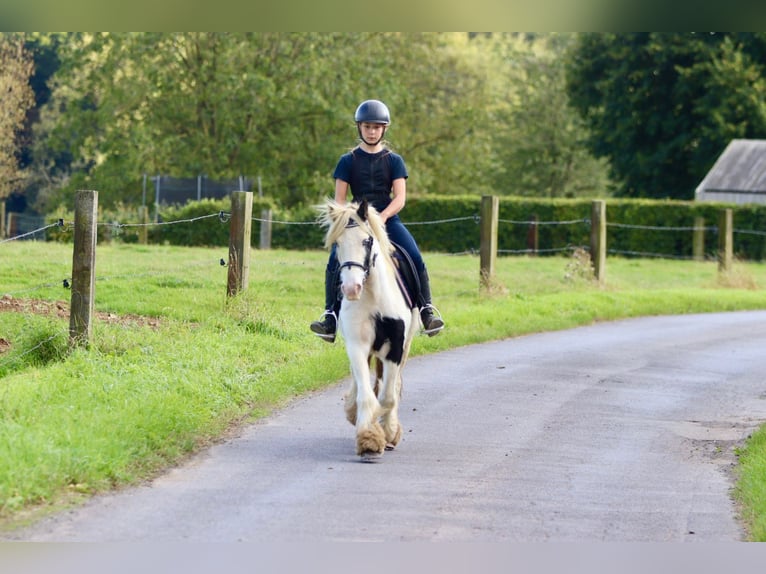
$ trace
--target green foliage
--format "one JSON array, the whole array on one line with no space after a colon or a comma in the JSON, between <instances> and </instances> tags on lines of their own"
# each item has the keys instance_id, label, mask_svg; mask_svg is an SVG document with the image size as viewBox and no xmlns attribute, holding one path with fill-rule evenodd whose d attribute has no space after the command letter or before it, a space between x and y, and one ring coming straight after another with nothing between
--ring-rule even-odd
<instances>
[{"instance_id":1,"label":"green foliage","mask_svg":"<svg viewBox=\"0 0 766 574\"><path fill-rule=\"evenodd\" d=\"M292 210L280 210L273 213L272 218L276 221L272 226L272 245L277 248L297 249L301 250L308 249L319 249L323 248L325 231L316 223L317 213L315 207L303 207Z\"/></svg>"},{"instance_id":2,"label":"green foliage","mask_svg":"<svg viewBox=\"0 0 766 574\"><path fill-rule=\"evenodd\" d=\"M496 51L505 81L499 84L492 127L492 144L498 164L485 175L491 183L492 194L537 197L557 197L604 196L609 194L611 185L607 177L608 169L605 161L595 159L584 146L589 131L584 121L570 105L566 90L566 55L575 36L567 34L549 34L533 39L515 36L495 38L491 48Z\"/></svg>"},{"instance_id":3,"label":"green foliage","mask_svg":"<svg viewBox=\"0 0 766 574\"><path fill-rule=\"evenodd\" d=\"M37 317L32 320L22 322L11 314L10 318L4 318L4 329L20 334L11 349L0 355L0 378L31 366L41 367L65 359L69 352L67 332L62 330L58 322L46 317Z\"/></svg>"},{"instance_id":4,"label":"green foliage","mask_svg":"<svg viewBox=\"0 0 766 574\"><path fill-rule=\"evenodd\" d=\"M479 246L479 215L480 198L468 196L457 196L453 197L426 197L410 198L400 216L423 251L436 251L454 253L477 251ZM441 221L445 223L432 224Z\"/></svg>"},{"instance_id":5,"label":"green foliage","mask_svg":"<svg viewBox=\"0 0 766 574\"><path fill-rule=\"evenodd\" d=\"M15 190L20 190L23 174L17 157L21 148L21 143L18 136L25 124L27 111L34 105L34 95L28 83L33 70L31 57L24 48L24 34L0 33L0 104L0 200Z\"/></svg>"},{"instance_id":6,"label":"green foliage","mask_svg":"<svg viewBox=\"0 0 766 574\"><path fill-rule=\"evenodd\" d=\"M509 34L476 37L462 33L75 33L58 36L57 51L61 64L51 82L52 98L42 107L35 137L35 167L42 189L36 205L50 211L77 189L99 189L104 208L114 203L137 204L141 193L141 173L191 177L203 173L212 178L261 177L263 191L282 209L311 205L332 192L331 172L340 155L356 143L353 110L362 99L373 97L387 101L394 118L387 135L390 145L404 156L410 170L409 188L420 195L473 193L571 195L606 193L605 166L588 156L579 143L587 129L566 103L560 58L567 44L563 35L548 41L544 35L532 40Z\"/></svg>"},{"instance_id":7,"label":"green foliage","mask_svg":"<svg viewBox=\"0 0 766 574\"><path fill-rule=\"evenodd\" d=\"M766 66L763 55L766 44L766 35L759 33L643 33L618 34L591 33L581 35L577 46L569 53L568 92L573 105L580 111L591 131L589 145L595 156L609 158L613 178L619 183L618 196L690 199L696 187L732 138L763 138L766 134Z\"/></svg>"},{"instance_id":8,"label":"green foliage","mask_svg":"<svg viewBox=\"0 0 766 574\"><path fill-rule=\"evenodd\" d=\"M140 228L144 223L139 208L119 202L107 208L99 207L98 214L97 239L98 243L118 242L123 243L135 243L139 242ZM46 225L60 224L46 231L46 237L48 241L72 242L74 238L74 223L75 215L72 209L61 205L46 216ZM227 206L231 203L227 201Z\"/></svg>"},{"instance_id":9,"label":"green foliage","mask_svg":"<svg viewBox=\"0 0 766 574\"><path fill-rule=\"evenodd\" d=\"M231 209L231 200L222 200L205 199L200 201L193 201L181 206L163 206L159 212L159 225L154 226L150 231L150 242L189 246L227 246L229 242L229 234L228 215Z\"/></svg>"}]
</instances>

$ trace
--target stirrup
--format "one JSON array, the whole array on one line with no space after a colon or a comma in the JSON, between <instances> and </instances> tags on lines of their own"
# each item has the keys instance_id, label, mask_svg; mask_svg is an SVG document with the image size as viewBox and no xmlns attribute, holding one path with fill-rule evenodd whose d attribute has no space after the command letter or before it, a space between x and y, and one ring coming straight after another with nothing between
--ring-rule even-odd
<instances>
[{"instance_id":1,"label":"stirrup","mask_svg":"<svg viewBox=\"0 0 766 574\"><path fill-rule=\"evenodd\" d=\"M317 336L330 343L335 341L338 325L338 318L334 310L327 310L321 315L319 320L312 323L310 327L313 333ZM325 330L325 326L322 324L324 319L327 316L331 316L335 322L335 328L333 332L329 333Z\"/></svg>"},{"instance_id":2,"label":"stirrup","mask_svg":"<svg viewBox=\"0 0 766 574\"><path fill-rule=\"evenodd\" d=\"M426 304L420 310L421 315L424 309L429 309L433 311L431 312L435 312L432 316L432 323L437 322L436 326L426 330L426 325L423 325L425 334L431 337L439 333L444 327L444 322L440 312L435 306L431 304ZM421 320L422 322L422 315Z\"/></svg>"}]
</instances>

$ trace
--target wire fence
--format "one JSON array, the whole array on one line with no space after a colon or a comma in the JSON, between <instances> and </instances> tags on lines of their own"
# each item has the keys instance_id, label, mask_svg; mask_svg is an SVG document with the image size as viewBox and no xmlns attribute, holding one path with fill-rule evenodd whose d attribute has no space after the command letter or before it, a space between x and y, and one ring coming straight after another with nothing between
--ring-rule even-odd
<instances>
[{"instance_id":1,"label":"wire fence","mask_svg":"<svg viewBox=\"0 0 766 574\"><path fill-rule=\"evenodd\" d=\"M607 228L659 232L682 232L686 233L703 232L703 233L710 232L717 234L718 230L717 226L667 226L641 225L621 223L613 223L607 222ZM614 255L620 255L639 258L667 259L680 260L692 260L699 257L693 254L689 255L683 255L675 253L663 253L646 251L623 249L614 249L608 248L607 253ZM747 232L744 230L735 230L736 233Z\"/></svg>"},{"instance_id":2,"label":"wire fence","mask_svg":"<svg viewBox=\"0 0 766 574\"><path fill-rule=\"evenodd\" d=\"M567 254L580 250L589 251L591 246L583 243L541 247L533 243L535 240L528 230L542 228L548 226L583 226L588 233L592 222L587 218L557 221L547 221L498 219L499 224L525 228L529 245L524 249L497 248L498 255L519 256ZM143 223L97 222L96 226L114 229L171 226L182 224L193 224L207 220L216 219L223 225L227 224L231 214L224 210L200 216L175 220ZM627 223L609 222L606 228L657 233L677 232L690 233L698 232L717 233L718 227L636 225ZM606 251L611 255L642 258L681 260L691 260L695 256L628 249L610 249ZM48 224L22 234L0 240L0 244L43 237L46 231L52 228L61 228L68 229L74 227L74 222L60 219L54 223ZM56 286L68 287L71 275L51 280L22 290L6 291L0 294L15 297ZM478 214L469 216L422 221L409 221L406 226L434 226L466 221L478 224L481 218ZM293 226L318 226L317 220L299 221L291 221L259 217L252 217L253 221L263 224ZM460 256L476 256L480 250L477 236L476 245L464 250L451 252L446 254ZM766 236L766 231L738 229L732 230L736 234L759 236ZM223 258L199 264L203 265L212 264L226 266L227 262ZM123 276L102 277L97 277L97 281L116 280ZM167 271L153 273L144 273L139 275L144 276L158 275ZM136 273L132 272L124 276L136 277ZM706 258L712 257L709 253Z\"/></svg>"},{"instance_id":3,"label":"wire fence","mask_svg":"<svg viewBox=\"0 0 766 574\"><path fill-rule=\"evenodd\" d=\"M158 228L183 224L189 224L217 218L222 225L228 223L231 214L225 210L200 216L166 221L148 222L144 223L111 221L97 222L96 226L116 230L135 228ZM606 222L607 229L634 230L656 232L678 232L689 233L700 232L717 234L718 230L717 226L673 226L639 225L615 222ZM0 239L0 244L23 240L45 240L47 231L54 228L69 230L73 228L75 221L60 219L55 222L42 225L11 237ZM499 219L497 223L518 227L537 228L559 226L582 226L589 232L591 224L590 218L568 220L548 221ZM588 244L570 244L558 246L540 247L532 245L532 239L528 239L528 248L518 249L498 249L498 254L517 255L562 253L580 249L590 249ZM608 248L608 254L638 257L678 259L691 259L692 257L669 252L664 253L625 249L616 249ZM480 223L479 213L469 216L422 221L406 221L406 227L415 227L441 225L459 222L469 222ZM262 224L292 226L309 226L318 227L317 220L297 221L282 220L253 216L252 221ZM766 237L766 231L733 228L734 235ZM465 250L452 252L453 255L469 255L479 252L478 237L477 244ZM44 222L42 218L36 220Z\"/></svg>"},{"instance_id":4,"label":"wire fence","mask_svg":"<svg viewBox=\"0 0 766 574\"><path fill-rule=\"evenodd\" d=\"M4 228L7 237L14 237L20 239L26 239L30 238L41 239L45 239L45 231L49 226L45 226L45 218L42 216L16 212L9 212L5 214L5 219L0 226L0 228ZM4 238L0 237L0 240Z\"/></svg>"},{"instance_id":5,"label":"wire fence","mask_svg":"<svg viewBox=\"0 0 766 574\"><path fill-rule=\"evenodd\" d=\"M541 221L531 218L527 220L498 219L498 225L508 226L524 238L529 246L520 249L498 248L497 254L512 256L551 255L590 251L590 245L583 243L571 243L539 247L535 231L546 228L559 228L565 226L580 227L579 232L590 234L592 223L589 218ZM142 223L109 221L96 222L95 225L112 229L165 227L183 224L195 225L208 220L217 220L220 225L228 225L232 214L224 210L199 216L173 220ZM619 222L607 222L607 230L623 232L691 234L696 233L718 233L718 226L675 226L641 225ZM222 258L210 258L203 261L193 262L175 270L165 268L155 271L129 271L123 274L95 276L96 282L119 281L128 278L167 276L184 273L191 267L228 267L227 261ZM3 290L0 284L0 303L9 298L31 298L35 293L54 287L69 289L72 281L71 275L64 275L18 290ZM75 221L59 220L11 237L0 239L0 257L4 257L1 245L16 241L35 240L45 236L46 231L55 228L71 229ZM676 252L655 252L630 249L613 249L606 249L610 255L641 258L686 259L692 259L692 256L680 255ZM408 227L435 226L469 222L478 225L482 222L479 213L461 217L405 222ZM253 221L262 224L292 226L319 226L317 220L293 221L262 217L252 217ZM69 334L64 330L51 335L25 351L24 355L31 353L59 338ZM468 249L446 253L457 256L476 256L481 251L477 232L476 243ZM742 236L765 237L766 231L733 228L733 234ZM15 354L12 360L17 360L23 355Z\"/></svg>"}]
</instances>

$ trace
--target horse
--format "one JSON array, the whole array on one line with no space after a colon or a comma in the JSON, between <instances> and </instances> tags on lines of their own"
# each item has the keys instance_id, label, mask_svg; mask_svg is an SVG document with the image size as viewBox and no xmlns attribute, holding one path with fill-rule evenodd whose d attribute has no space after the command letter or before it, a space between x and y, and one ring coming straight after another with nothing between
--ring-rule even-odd
<instances>
[{"instance_id":1,"label":"horse","mask_svg":"<svg viewBox=\"0 0 766 574\"><path fill-rule=\"evenodd\" d=\"M338 328L344 339L352 376L351 384L344 397L344 407L347 420L356 428L356 454L368 460L380 457L385 450L393 450L400 440L402 433L398 410L402 387L401 373L409 354L412 341L419 327L419 314L416 306L412 306L399 286L396 269L392 256L394 248L387 235L384 224L377 211L366 202L342 204L329 199L320 208L320 224L327 228L324 245L329 250L334 243L340 267L340 290L342 297L338 319ZM370 366L375 360L374 383Z\"/></svg>"}]
</instances>

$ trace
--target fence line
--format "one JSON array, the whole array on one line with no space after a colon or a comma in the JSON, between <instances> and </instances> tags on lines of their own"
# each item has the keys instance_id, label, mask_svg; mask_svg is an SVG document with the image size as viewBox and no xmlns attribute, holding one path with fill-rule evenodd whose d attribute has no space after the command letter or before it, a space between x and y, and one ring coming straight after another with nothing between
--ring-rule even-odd
<instances>
[{"instance_id":1,"label":"fence line","mask_svg":"<svg viewBox=\"0 0 766 574\"><path fill-rule=\"evenodd\" d=\"M528 254L549 253L553 253L569 251L574 251L578 249L590 250L588 246L577 246L567 245L569 246L558 248L554 248L532 249L531 248L514 250L508 249L498 249L497 252L504 254Z\"/></svg>"},{"instance_id":2,"label":"fence line","mask_svg":"<svg viewBox=\"0 0 766 574\"><path fill-rule=\"evenodd\" d=\"M219 212L212 214L200 216L192 218L168 221L164 221L143 223L126 223L112 222L98 223L99 226L109 226L118 228L129 227L157 227L167 225L173 225L183 223L190 223L211 218L218 217L223 223L229 220L224 218L225 212L219 211Z\"/></svg>"},{"instance_id":3,"label":"fence line","mask_svg":"<svg viewBox=\"0 0 766 574\"><path fill-rule=\"evenodd\" d=\"M606 249L606 232L607 227L666 232L689 232L712 231L727 238L719 240L719 253L725 249L728 254L732 248L731 236L736 233L766 236L766 231L733 229L730 209L722 211L721 225L717 227L639 225L606 221L604 200L594 201L590 218L556 221L538 221L534 218L524 221L498 219L499 204L497 196L484 196L480 213L469 216L427 221L408 222L407 225L435 225L466 221L474 221L480 225L480 244L478 250L471 249L461 254L479 254L481 259L480 275L482 284L490 284L496 254L508 254L512 255L568 252L583 249L591 253L596 277L600 283L603 279L604 257L606 253L639 257L690 259L698 257L630 250ZM4 243L39 233L53 227L75 226L74 260L81 263L80 271L84 270L90 277L80 275L73 264L73 277L62 279L61 284L66 288L71 282L72 292L70 315L70 339L74 335L88 342L90 323L89 318L93 311L92 288L96 281L156 275L167 275L168 271L126 274L107 277L95 277L95 227L104 226L114 228L158 226L197 222L217 217L222 224L230 223L229 263L220 258L220 265L229 267L228 295L234 295L247 287L247 262L242 266L250 244L249 221L287 225L318 225L318 221L281 221L268 217L251 217L251 192L237 192L240 204L232 198L232 214L224 211L195 217L175 220L138 223L96 222L97 192L80 192L83 197L83 204L88 206L91 213L83 216L87 220L88 232L81 230L81 209L76 210L75 222L66 222L62 219L34 231L0 241ZM543 226L578 225L591 226L591 243L589 247L569 244L563 247L538 248L536 229ZM497 227L499 223L532 227L527 236L528 245L534 244L534 248L520 249L497 249ZM84 329L75 333L75 290L85 303L80 304L85 310ZM239 246L239 257L232 258L232 246L236 242ZM25 290L32 291L52 286L58 283L48 283ZM729 265L720 261L719 270L728 271ZM78 240L78 232L91 238L87 241ZM91 289L75 287L75 283L84 286L89 281ZM86 252L84 256L78 256L78 245ZM232 273L237 281L236 288L232 288ZM92 249L86 248L92 241ZM601 264L594 263L597 257ZM234 226L235 218L239 223ZM210 264L206 262L197 265Z\"/></svg>"},{"instance_id":4,"label":"fence line","mask_svg":"<svg viewBox=\"0 0 766 574\"><path fill-rule=\"evenodd\" d=\"M197 222L217 217L223 223L228 223L231 214L223 210L210 214L189 218L167 221L140 223L99 222L95 225L115 228L163 226ZM606 222L607 228L632 229L665 232L688 232L701 231L718 233L718 226L663 226L639 225L616 222ZM569 245L562 247L515 249L497 249L497 253L505 255L548 254L568 252L581 248L588 250L587 246ZM590 226L592 221L588 218L571 220L547 221L498 219L499 223L515 225L540 226L573 225L582 224ZM695 257L690 256L632 250L608 249L607 253L614 255L623 255L633 257L665 258L676 260L689 260ZM480 222L479 214L468 216L426 221L408 221L407 226L437 225L468 221ZM71 227L73 222L60 220L22 235L0 240L0 243L6 243L33 235L54 227ZM252 217L252 221L283 225L318 225L317 220L305 221L287 221L270 218ZM71 276L62 280L42 284L8 294L15 295L21 293L35 291L71 281ZM734 228L732 233L749 235L766 236L766 231L751 230ZM471 256L480 252L479 248L470 248L463 251L449 254L457 256ZM125 276L96 277L97 281L106 281L120 278ZM145 273L140 276L161 275L165 272Z\"/></svg>"},{"instance_id":5,"label":"fence line","mask_svg":"<svg viewBox=\"0 0 766 574\"><path fill-rule=\"evenodd\" d=\"M628 255L636 257L642 257L659 258L679 260L694 260L694 256L674 255L657 253L638 251L609 249L606 251L611 254L622 255Z\"/></svg>"},{"instance_id":6,"label":"fence line","mask_svg":"<svg viewBox=\"0 0 766 574\"><path fill-rule=\"evenodd\" d=\"M98 226L118 229L125 228L156 227L196 222L217 217L223 223L227 223L231 214L228 212L220 211L211 214L190 218L167 221L140 223L97 222ZM615 228L671 232L686 232L701 231L718 233L718 226L654 226L607 222L607 228ZM499 223L530 226L591 224L590 219L582 219L558 221L527 221L499 219ZM20 235L0 240L0 244L23 239L55 227L71 229L74 222L61 219L56 222ZM406 226L436 225L472 220L477 223L481 220L477 214L472 216L426 221L407 221ZM626 250L609 249L608 253L622 255L656 257L665 257L671 259L690 259L690 257L677 255ZM572 250L577 247L568 246L559 248L529 249L498 249L498 253L509 254L540 253L552 253ZM253 217L252 220L257 222L284 225L318 225L317 221L290 221ZM733 228L733 233L747 235L766 236L766 231ZM451 255L474 255L478 250L471 249L463 252L453 253Z\"/></svg>"},{"instance_id":7,"label":"fence line","mask_svg":"<svg viewBox=\"0 0 766 574\"><path fill-rule=\"evenodd\" d=\"M743 230L734 228L733 231L734 233L747 234L763 236L766 236L766 232L762 231L752 230Z\"/></svg>"},{"instance_id":8,"label":"fence line","mask_svg":"<svg viewBox=\"0 0 766 574\"><path fill-rule=\"evenodd\" d=\"M405 223L407 226L411 226L441 224L473 220L476 224L480 223L480 217L478 213L472 216L468 216L453 218L438 220L414 222L409 221Z\"/></svg>"},{"instance_id":9,"label":"fence line","mask_svg":"<svg viewBox=\"0 0 766 574\"><path fill-rule=\"evenodd\" d=\"M585 224L590 225L590 219L586 218L584 219L558 221L538 221L532 220L522 221L514 220L498 219L498 223L505 223L517 225L565 225L572 225L584 223Z\"/></svg>"},{"instance_id":10,"label":"fence line","mask_svg":"<svg viewBox=\"0 0 766 574\"><path fill-rule=\"evenodd\" d=\"M317 221L281 221L277 220L252 217L252 221L256 221L262 223L292 225L317 225Z\"/></svg>"},{"instance_id":11,"label":"fence line","mask_svg":"<svg viewBox=\"0 0 766 574\"><path fill-rule=\"evenodd\" d=\"M96 276L96 282L106 282L118 279L144 277L170 276L181 273L185 270L209 266L227 267L226 259L220 258L218 260L212 261L202 261L186 265L172 269L163 269L162 271L138 273L134 272L116 275L108 275ZM4 291L2 295L16 296L20 294L27 293L57 286L67 289L71 287L72 276L70 275L56 281L45 283L14 291Z\"/></svg>"},{"instance_id":12,"label":"fence line","mask_svg":"<svg viewBox=\"0 0 766 574\"><path fill-rule=\"evenodd\" d=\"M18 235L8 238L0 240L0 244L16 240L20 240L22 239L44 231L50 228L60 226L60 223L56 223L50 224L38 229L27 232L23 234Z\"/></svg>"},{"instance_id":13,"label":"fence line","mask_svg":"<svg viewBox=\"0 0 766 574\"><path fill-rule=\"evenodd\" d=\"M184 219L142 223L96 222L97 226L117 229L126 228L156 227L188 223L192 223L203 220L218 217L222 223L228 222L231 215L230 212L221 211L211 214ZM0 244L22 239L54 227L61 227L67 229L71 229L75 222L59 219L58 222L50 224L24 234L0 240ZM478 223L480 219L478 214L472 216L439 220L407 222L407 225L430 225L472 220ZM317 220L301 221L289 221L252 217L253 222L288 225L318 225Z\"/></svg>"},{"instance_id":14,"label":"fence line","mask_svg":"<svg viewBox=\"0 0 766 574\"><path fill-rule=\"evenodd\" d=\"M717 227L701 227L691 226L677 227L667 226L669 227L661 226L638 225L619 223L607 222L607 227L611 227L633 229L647 230L666 231L685 231L712 230L717 231Z\"/></svg>"}]
</instances>

